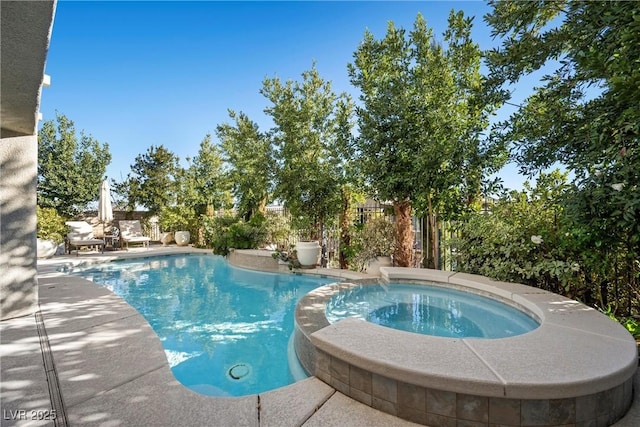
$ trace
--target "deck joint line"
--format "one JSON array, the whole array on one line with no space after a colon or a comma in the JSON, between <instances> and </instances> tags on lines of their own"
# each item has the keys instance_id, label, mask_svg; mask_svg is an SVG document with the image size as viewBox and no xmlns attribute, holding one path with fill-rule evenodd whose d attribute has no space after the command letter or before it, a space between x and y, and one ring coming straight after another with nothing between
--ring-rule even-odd
<instances>
[{"instance_id":1,"label":"deck joint line","mask_svg":"<svg viewBox=\"0 0 640 427\"><path fill-rule=\"evenodd\" d=\"M60 388L60 384L51 349L42 313L39 309L35 314L35 319L41 350L48 387L52 411L55 411L54 425L57 427L67 427L68 423L66 409Z\"/></svg>"},{"instance_id":2,"label":"deck joint line","mask_svg":"<svg viewBox=\"0 0 640 427\"><path fill-rule=\"evenodd\" d=\"M303 426L306 422L310 420L320 409L321 408L337 393L337 390L332 388L332 392L328 394L328 396L316 406L310 414L305 418L302 421L298 426L299 427Z\"/></svg>"},{"instance_id":3,"label":"deck joint line","mask_svg":"<svg viewBox=\"0 0 640 427\"><path fill-rule=\"evenodd\" d=\"M462 339L462 341L467 348L496 376L499 379L503 386L503 391L506 396L506 391L507 381L488 363L470 344L466 339Z\"/></svg>"},{"instance_id":4,"label":"deck joint line","mask_svg":"<svg viewBox=\"0 0 640 427\"><path fill-rule=\"evenodd\" d=\"M262 425L261 424L261 403L260 394L257 394L257 416L258 426Z\"/></svg>"}]
</instances>

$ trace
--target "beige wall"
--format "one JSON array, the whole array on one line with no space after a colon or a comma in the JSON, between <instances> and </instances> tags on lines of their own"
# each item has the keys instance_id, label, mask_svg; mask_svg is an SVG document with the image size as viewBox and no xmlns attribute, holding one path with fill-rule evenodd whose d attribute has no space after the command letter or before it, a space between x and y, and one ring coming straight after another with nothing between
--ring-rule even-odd
<instances>
[{"instance_id":1,"label":"beige wall","mask_svg":"<svg viewBox=\"0 0 640 427\"><path fill-rule=\"evenodd\" d=\"M0 85L2 92L0 99L1 118L0 123L0 320L32 314L38 309L36 222L37 132L37 121L43 84L46 80L44 74L47 52L51 35L56 4L55 0L40 1L0 1L2 59L0 63Z\"/></svg>"},{"instance_id":2,"label":"beige wall","mask_svg":"<svg viewBox=\"0 0 640 427\"><path fill-rule=\"evenodd\" d=\"M36 214L37 135L0 139L0 320L31 314L36 311L38 300L38 291L36 275Z\"/></svg>"}]
</instances>

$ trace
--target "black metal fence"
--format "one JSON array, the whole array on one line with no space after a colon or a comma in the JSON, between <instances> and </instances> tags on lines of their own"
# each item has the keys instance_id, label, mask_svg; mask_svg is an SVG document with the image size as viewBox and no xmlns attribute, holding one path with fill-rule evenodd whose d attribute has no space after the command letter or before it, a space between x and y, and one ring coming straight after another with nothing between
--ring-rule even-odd
<instances>
[{"instance_id":1,"label":"black metal fence","mask_svg":"<svg viewBox=\"0 0 640 427\"><path fill-rule=\"evenodd\" d=\"M395 224L395 218L392 205L388 203L383 203L372 199L368 199L362 204L357 206L354 210L353 222L359 224L363 225L376 218L384 217ZM326 257L326 262L329 267L338 267L339 263L340 235L337 218L333 222L336 226L328 226L324 228L322 242L324 253ZM412 221L414 238L414 258L413 266L417 268L422 267L423 255L423 226L424 222L422 218L414 217ZM301 236L308 234L305 230L292 229L287 239L288 246L294 246ZM275 214L284 215L290 218L289 212L282 206L268 206L267 211Z\"/></svg>"}]
</instances>

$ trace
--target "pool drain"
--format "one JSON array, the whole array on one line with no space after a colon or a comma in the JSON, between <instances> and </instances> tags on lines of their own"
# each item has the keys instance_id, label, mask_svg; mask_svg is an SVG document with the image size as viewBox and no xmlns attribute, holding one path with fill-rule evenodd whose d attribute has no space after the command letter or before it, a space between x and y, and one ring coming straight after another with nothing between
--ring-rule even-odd
<instances>
[{"instance_id":1,"label":"pool drain","mask_svg":"<svg viewBox=\"0 0 640 427\"><path fill-rule=\"evenodd\" d=\"M250 367L244 363L240 363L233 366L228 370L228 374L231 378L235 380L239 380L248 375L250 371Z\"/></svg>"}]
</instances>

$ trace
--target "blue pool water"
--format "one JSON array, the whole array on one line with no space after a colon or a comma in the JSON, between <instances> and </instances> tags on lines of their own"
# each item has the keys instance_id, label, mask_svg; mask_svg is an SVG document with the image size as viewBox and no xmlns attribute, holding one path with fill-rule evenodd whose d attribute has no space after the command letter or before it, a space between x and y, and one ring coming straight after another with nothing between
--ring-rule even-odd
<instances>
[{"instance_id":1,"label":"blue pool water","mask_svg":"<svg viewBox=\"0 0 640 427\"><path fill-rule=\"evenodd\" d=\"M436 286L401 284L362 285L340 293L331 298L326 307L326 316L331 323L347 317L357 317L384 326L420 334L459 338L502 338L522 334L537 328L540 324L522 311L493 299L470 293Z\"/></svg>"},{"instance_id":2,"label":"blue pool water","mask_svg":"<svg viewBox=\"0 0 640 427\"><path fill-rule=\"evenodd\" d=\"M295 305L300 298L312 289L337 280L325 278L287 274L273 274L240 269L229 265L224 258L210 255L187 255L158 257L112 262L81 271L70 272L105 286L124 299L145 317L160 338L173 373L178 381L200 394L223 396L238 396L258 393L290 384L304 376L289 342L293 331Z\"/></svg>"}]
</instances>

